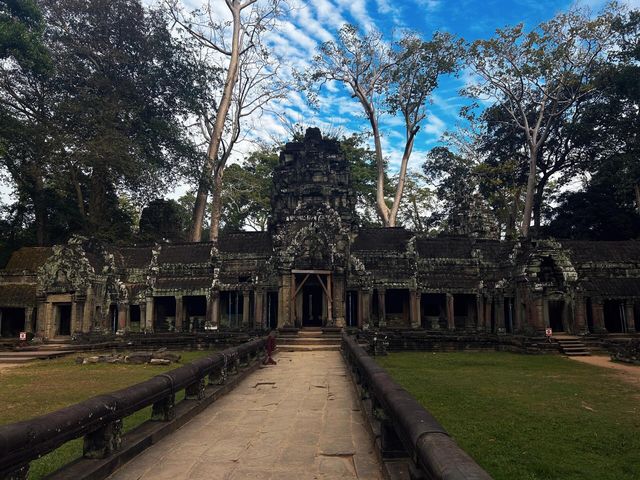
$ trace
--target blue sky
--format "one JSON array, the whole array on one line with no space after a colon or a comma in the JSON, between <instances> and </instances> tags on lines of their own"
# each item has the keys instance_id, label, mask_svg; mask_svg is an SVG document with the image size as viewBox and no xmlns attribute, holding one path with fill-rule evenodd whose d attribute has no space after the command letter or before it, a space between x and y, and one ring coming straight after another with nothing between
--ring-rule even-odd
<instances>
[{"instance_id":1,"label":"blue sky","mask_svg":"<svg viewBox=\"0 0 640 480\"><path fill-rule=\"evenodd\" d=\"M436 31L447 31L468 41L493 36L495 29L523 22L527 29L571 7L574 2L546 0L459 0L455 1L435 0L310 0L298 4L272 34L271 42L277 54L286 59L287 65L303 70L319 44L334 37L337 31L344 22L355 24L363 29L378 28L390 41L400 29L411 29L428 38ZM329 85L321 94L319 111L311 110L300 93L292 91L286 100L278 103L274 109L293 123L302 122L307 125L317 125L325 129L338 129L345 134L367 130L368 124L362 116L360 104L351 97L347 90L338 85ZM470 79L470 72L463 69L457 78L453 76L442 77L440 85L433 95L428 115L418 136L409 167L417 170L423 162L427 151L437 145L442 133L455 127L459 120L459 108L470 101L459 95L459 91ZM381 121L385 154L390 161L392 170L397 167L403 146L404 128L400 119L387 118ZM287 134L275 115L266 114L259 123L259 127L250 136L266 140L270 138L283 138ZM583 0L580 4L596 11L605 4L602 0ZM640 0L630 0L625 3L640 9ZM239 150L250 150L250 145L243 145Z\"/></svg>"}]
</instances>

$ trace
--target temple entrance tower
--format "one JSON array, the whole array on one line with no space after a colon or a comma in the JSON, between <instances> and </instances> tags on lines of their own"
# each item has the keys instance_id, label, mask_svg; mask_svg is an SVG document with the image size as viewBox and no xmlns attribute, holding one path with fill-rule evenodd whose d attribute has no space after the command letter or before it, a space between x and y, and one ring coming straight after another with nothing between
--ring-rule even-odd
<instances>
[{"instance_id":1,"label":"temple entrance tower","mask_svg":"<svg viewBox=\"0 0 640 480\"><path fill-rule=\"evenodd\" d=\"M273 239L275 265L279 278L278 315L278 327L329 326L345 326L346 276L348 272L351 236L355 214L355 198L351 191L349 165L337 141L322 138L319 128L310 128L306 131L304 142L289 142L280 154L280 161L274 172L274 188L271 201L273 212L270 228Z\"/></svg>"}]
</instances>

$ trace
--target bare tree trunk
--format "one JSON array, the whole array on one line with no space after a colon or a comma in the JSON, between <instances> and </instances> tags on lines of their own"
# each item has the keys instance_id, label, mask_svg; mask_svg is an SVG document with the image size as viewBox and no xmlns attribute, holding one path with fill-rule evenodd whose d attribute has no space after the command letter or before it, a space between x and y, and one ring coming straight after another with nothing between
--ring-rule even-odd
<instances>
[{"instance_id":1,"label":"bare tree trunk","mask_svg":"<svg viewBox=\"0 0 640 480\"><path fill-rule=\"evenodd\" d=\"M415 225L418 231L423 231L423 227L419 212L415 195L411 198L415 217Z\"/></svg>"},{"instance_id":2,"label":"bare tree trunk","mask_svg":"<svg viewBox=\"0 0 640 480\"><path fill-rule=\"evenodd\" d=\"M218 169L214 176L212 189L211 210L211 224L209 237L211 241L217 242L219 235L220 224L222 208L222 187L223 173L221 169Z\"/></svg>"},{"instance_id":3,"label":"bare tree trunk","mask_svg":"<svg viewBox=\"0 0 640 480\"><path fill-rule=\"evenodd\" d=\"M374 113L369 110L369 117L373 132L376 155L377 176L376 187L376 209L385 227L394 226L390 224L390 211L386 203L384 193L385 174L384 161L378 124Z\"/></svg>"},{"instance_id":4,"label":"bare tree trunk","mask_svg":"<svg viewBox=\"0 0 640 480\"><path fill-rule=\"evenodd\" d=\"M638 214L640 214L640 184L636 184L634 187L635 192L636 204L636 209Z\"/></svg>"},{"instance_id":5,"label":"bare tree trunk","mask_svg":"<svg viewBox=\"0 0 640 480\"><path fill-rule=\"evenodd\" d=\"M548 177L543 176L537 184L535 190L533 208L533 222L535 231L534 234L539 231L541 223L541 213L545 187L548 181Z\"/></svg>"},{"instance_id":6,"label":"bare tree trunk","mask_svg":"<svg viewBox=\"0 0 640 480\"><path fill-rule=\"evenodd\" d=\"M203 223L209 188L209 183L217 161L226 118L231 104L233 91L238 75L241 21L239 8L231 8L233 19L232 48L229 66L226 77L225 84L211 135L207 156L199 184L194 206L191 231L189 237L190 241L197 242L201 240ZM211 225L212 230L214 222L219 224L219 214L217 219L212 218Z\"/></svg>"},{"instance_id":7,"label":"bare tree trunk","mask_svg":"<svg viewBox=\"0 0 640 480\"><path fill-rule=\"evenodd\" d=\"M36 238L38 246L43 246L47 244L48 240L47 229L48 219L44 189L42 178L39 175L34 180L34 192L33 197L35 218L36 230Z\"/></svg>"},{"instance_id":8,"label":"bare tree trunk","mask_svg":"<svg viewBox=\"0 0 640 480\"><path fill-rule=\"evenodd\" d=\"M508 239L512 239L516 237L516 227L520 204L521 189L517 188L514 194L512 203L506 227L506 236Z\"/></svg>"},{"instance_id":9,"label":"bare tree trunk","mask_svg":"<svg viewBox=\"0 0 640 480\"><path fill-rule=\"evenodd\" d=\"M76 201L80 216L84 225L86 222L86 214L84 204L84 197L82 191L81 186L78 180L77 174L74 168L71 168L70 171L71 175L71 179L73 184L76 195Z\"/></svg>"},{"instance_id":10,"label":"bare tree trunk","mask_svg":"<svg viewBox=\"0 0 640 480\"><path fill-rule=\"evenodd\" d=\"M523 237L529 237L534 197L536 182L536 170L537 148L535 147L529 146L530 160L530 165L528 177L527 186L524 209L522 225L521 226L521 233Z\"/></svg>"},{"instance_id":11,"label":"bare tree trunk","mask_svg":"<svg viewBox=\"0 0 640 480\"><path fill-rule=\"evenodd\" d=\"M417 129L415 132L409 131L406 145L404 150L397 184L393 202L389 216L389 226L395 226L398 212L402 197L405 181L408 163L412 150Z\"/></svg>"}]
</instances>

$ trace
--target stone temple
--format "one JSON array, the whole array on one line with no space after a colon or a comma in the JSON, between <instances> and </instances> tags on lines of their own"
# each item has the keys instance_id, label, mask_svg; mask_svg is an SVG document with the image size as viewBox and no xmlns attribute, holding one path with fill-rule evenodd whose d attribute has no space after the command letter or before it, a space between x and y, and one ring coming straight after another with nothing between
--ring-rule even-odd
<instances>
[{"instance_id":1,"label":"stone temple","mask_svg":"<svg viewBox=\"0 0 640 480\"><path fill-rule=\"evenodd\" d=\"M217 243L166 243L151 245L111 246L75 236L67 244L50 247L24 247L15 252L0 275L0 334L15 339L22 330L44 339L66 338L73 335L123 332L192 332L214 330L321 327L418 329L534 335L547 328L572 334L601 333L628 333L640 331L640 241L602 242L522 239L517 241L502 241L479 236L433 237L399 228L357 228L354 220L355 198L350 185L350 170L337 142L322 138L318 129L309 129L303 142L286 144L274 175L271 221L267 232L243 232L222 234Z\"/></svg>"}]
</instances>

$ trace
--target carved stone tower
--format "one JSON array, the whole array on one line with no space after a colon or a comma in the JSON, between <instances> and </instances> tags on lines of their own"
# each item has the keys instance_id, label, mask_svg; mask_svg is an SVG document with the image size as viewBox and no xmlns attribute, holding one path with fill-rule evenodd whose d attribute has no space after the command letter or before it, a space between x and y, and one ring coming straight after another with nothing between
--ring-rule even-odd
<instances>
[{"instance_id":1,"label":"carved stone tower","mask_svg":"<svg viewBox=\"0 0 640 480\"><path fill-rule=\"evenodd\" d=\"M274 171L274 188L272 198L273 215L270 229L273 237L275 254L275 266L280 277L278 322L280 327L323 326L344 326L344 292L349 259L350 235L354 220L355 198L351 190L349 166L336 140L323 139L319 129L309 128L302 143L296 142L288 143L280 154L279 164Z\"/></svg>"}]
</instances>

